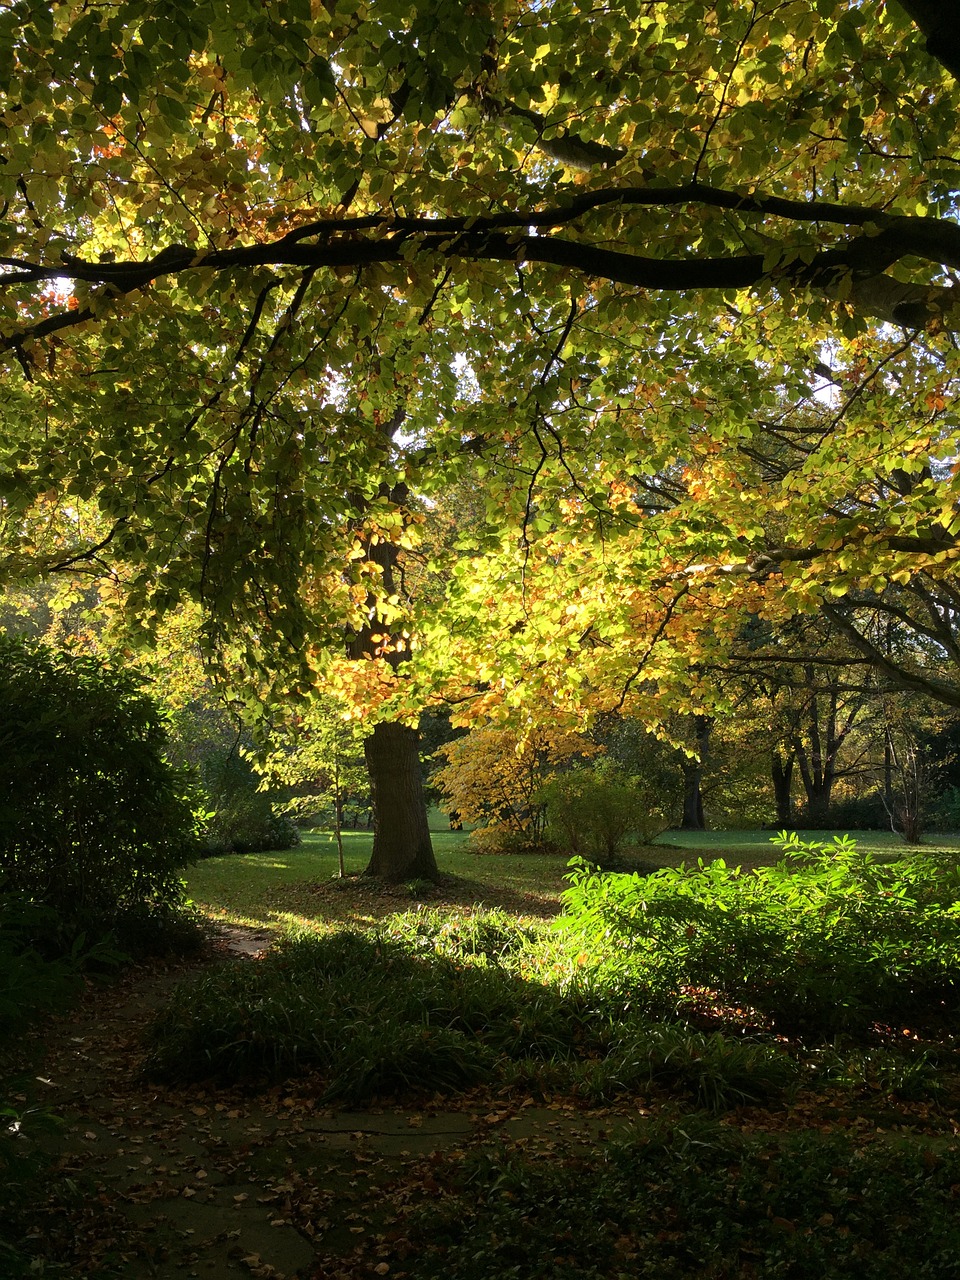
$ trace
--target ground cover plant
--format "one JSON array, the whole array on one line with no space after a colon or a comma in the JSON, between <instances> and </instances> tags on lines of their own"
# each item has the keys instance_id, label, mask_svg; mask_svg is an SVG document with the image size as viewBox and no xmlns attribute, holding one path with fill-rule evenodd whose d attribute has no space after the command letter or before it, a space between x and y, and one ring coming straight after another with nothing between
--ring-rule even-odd
<instances>
[{"instance_id":1,"label":"ground cover plant","mask_svg":"<svg viewBox=\"0 0 960 1280\"><path fill-rule=\"evenodd\" d=\"M417 1280L484 1280L544 1274L580 1280L615 1276L684 1277L817 1277L826 1280L893 1280L904 1272L903 1231L909 1230L909 1274L939 1280L953 1273L960 1236L956 1207L960 1154L913 1148L881 1140L854 1149L845 1135L741 1134L727 1127L695 1119L642 1126L605 1150L556 1162L532 1159L516 1152L482 1157L462 1171L459 1185L417 1216L407 1245Z\"/></svg>"},{"instance_id":2,"label":"ground cover plant","mask_svg":"<svg viewBox=\"0 0 960 1280\"><path fill-rule=\"evenodd\" d=\"M223 868L247 866L272 904L249 902L257 919L273 921L279 941L259 958L188 968L149 1026L145 1072L126 1086L139 1107L148 1096L181 1113L185 1135L210 1127L209 1177L224 1152L226 1177L243 1160L221 1125L239 1125L244 1144L258 1134L277 1167L256 1203L282 1201L284 1218L309 1237L326 1221L317 1275L327 1279L333 1260L345 1280L372 1273L479 1280L491 1276L723 1276L888 1275L905 1261L893 1235L899 1213L922 1225L925 1240L909 1261L916 1274L935 1276L952 1248L957 1176L949 1155L951 1133L960 1122L960 1070L943 1005L905 1027L876 1023L835 1036L808 1024L786 1033L690 968L694 989L656 1013L640 983L627 984L615 960L619 936L596 927L589 947L582 917L556 922L562 883L548 859L504 857L514 879L498 898L489 858L467 854L451 835L449 871L438 885L400 885L376 893L365 876L331 877L337 851L311 836L300 851L226 859L207 887L231 888ZM374 1130L399 1106L399 1128L416 1134L423 1118L456 1114L475 1136L391 1173L366 1144L351 1175L341 1163L317 1169L314 1128L334 1123ZM902 906L907 890L927 923L950 904L951 867L934 858L896 866L869 857L854 876L857 851L844 844L821 889L843 907L858 875L865 901L892 877L903 885L889 918L910 922L916 909ZM625 898L669 881L681 915L700 886L700 911L729 901L717 887L750 874L709 866L613 877ZM152 1195L204 1194L192 1145L182 1161L149 1174ZM315 918L283 931L276 902L285 892ZM533 1142L497 1126L536 1112L542 1117ZM789 873L798 884L816 875L809 856ZM70 1206L51 1183L50 1200L60 1221ZM349 1219L340 1226L344 1186L355 1186ZM110 1229L124 1257L136 1247L117 1235L118 1201ZM289 1136L277 1146L275 1112L290 1120ZM575 1141L580 1123L597 1126L597 1140ZM319 866L323 879L295 883L295 859L302 875ZM98 1274L113 1274L99 1244ZM225 1201L248 1188L226 1184ZM86 1122L77 1146L90 1148Z\"/></svg>"},{"instance_id":3,"label":"ground cover plant","mask_svg":"<svg viewBox=\"0 0 960 1280\"><path fill-rule=\"evenodd\" d=\"M670 1087L714 1109L784 1093L806 1079L878 1077L879 1061L840 1055L828 1068L819 1048L840 1033L866 1044L884 1029L928 1025L953 1013L960 976L960 925L955 868L936 856L884 864L843 837L826 846L789 836L780 843L789 857L776 866L744 872L723 863L630 874L602 874L583 864L571 873L564 916L553 924L480 909L454 915L423 905L382 918L366 931L304 931L283 941L252 970L216 969L178 995L154 1026L148 1070L170 1080L203 1078L269 1080L309 1069L325 1075L327 1094L358 1101L406 1091L451 1093L482 1080L566 1088L594 1101L633 1095L653 1085ZM902 1073L916 1084L923 1070Z\"/></svg>"}]
</instances>

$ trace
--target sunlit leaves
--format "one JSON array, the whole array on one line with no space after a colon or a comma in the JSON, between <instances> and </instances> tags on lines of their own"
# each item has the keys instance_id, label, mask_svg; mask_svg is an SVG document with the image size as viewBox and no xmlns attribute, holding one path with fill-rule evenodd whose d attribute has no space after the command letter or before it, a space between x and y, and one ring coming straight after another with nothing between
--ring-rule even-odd
<instances>
[{"instance_id":1,"label":"sunlit leaves","mask_svg":"<svg viewBox=\"0 0 960 1280\"><path fill-rule=\"evenodd\" d=\"M204 601L212 637L234 637L252 664L290 663L301 678L379 603L381 623L414 651L409 677L362 672L358 707L480 686L474 707L520 701L530 689L570 717L666 686L689 709L703 697L692 670L721 648L743 611L812 608L824 593L901 583L917 570L947 579L956 517L955 356L936 316L908 343L864 314L852 268L812 277L805 269L850 239L844 209L949 217L955 207L956 91L897 8L843 4L631 4L589 12L572 0L535 4L212 0L174 8L126 0L112 7L15 5L0 13L0 242L8 276L0 293L0 337L11 341L0 471L12 564L50 568L43 502L94 503L98 521L69 547L98 566L122 561L132 604L150 626L181 597ZM434 238L428 254L404 217L438 224L514 212L518 245L528 214L606 188L683 191L663 204L607 202L542 234L675 263L758 255L762 276L748 290L641 289L558 268L487 258L481 242ZM435 554L432 578L450 589L429 608L386 586L370 550L385 540L415 562L414 512L466 479L484 493L484 516ZM119 288L83 269L144 262L186 245L190 264ZM337 242L330 266L268 256L281 240L304 250ZM936 250L926 260L893 264L896 279L942 284ZM697 199L696 184L723 185L742 205ZM798 201L789 215L748 206L754 195ZM757 558L780 548L798 554L756 573ZM800 217L810 201L830 202L830 216ZM401 245L389 261L370 261L385 239ZM201 254L250 252L215 268ZM410 500L386 497L402 480Z\"/></svg>"}]
</instances>

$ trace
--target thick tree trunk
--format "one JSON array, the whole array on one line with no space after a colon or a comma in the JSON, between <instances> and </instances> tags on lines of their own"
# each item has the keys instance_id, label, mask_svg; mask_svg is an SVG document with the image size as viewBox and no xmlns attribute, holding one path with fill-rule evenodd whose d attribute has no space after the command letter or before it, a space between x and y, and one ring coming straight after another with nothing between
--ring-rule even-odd
<instances>
[{"instance_id":1,"label":"thick tree trunk","mask_svg":"<svg viewBox=\"0 0 960 1280\"><path fill-rule=\"evenodd\" d=\"M684 787L681 828L688 830L705 830L706 826L702 793L703 767L708 754L710 733L713 722L707 717L699 715L694 718L694 727L696 742L697 758L685 760L682 764Z\"/></svg>"},{"instance_id":2,"label":"thick tree trunk","mask_svg":"<svg viewBox=\"0 0 960 1280\"><path fill-rule=\"evenodd\" d=\"M813 829L824 829L830 827L830 811L832 792L833 778L831 777L819 784L807 788L807 795L805 811L806 824Z\"/></svg>"},{"instance_id":3,"label":"thick tree trunk","mask_svg":"<svg viewBox=\"0 0 960 1280\"><path fill-rule=\"evenodd\" d=\"M391 881L414 879L439 879L427 821L427 812L419 764L418 735L414 729L398 723L380 723L365 741L364 750L372 787L374 819L374 839L372 855L364 873Z\"/></svg>"},{"instance_id":4,"label":"thick tree trunk","mask_svg":"<svg viewBox=\"0 0 960 1280\"><path fill-rule=\"evenodd\" d=\"M398 722L378 723L364 742L364 753L371 784L374 838L372 853L364 874L395 882L410 879L439 879L439 874L429 832L426 801L419 759L418 735L415 730ZM399 546L385 539L367 539L366 558L380 569L383 590L388 595L404 591ZM377 614L377 596L372 592L369 598L370 620L347 644L348 656L364 660L377 656L382 634L390 629ZM400 480L392 486L381 484L379 497L388 499L403 514L409 494L406 484ZM386 660L395 671L408 659L409 650L393 636L394 646ZM391 440L404 421L405 411L401 405L392 419L381 427L385 437ZM366 498L356 497L358 514L364 516L368 508Z\"/></svg>"}]
</instances>

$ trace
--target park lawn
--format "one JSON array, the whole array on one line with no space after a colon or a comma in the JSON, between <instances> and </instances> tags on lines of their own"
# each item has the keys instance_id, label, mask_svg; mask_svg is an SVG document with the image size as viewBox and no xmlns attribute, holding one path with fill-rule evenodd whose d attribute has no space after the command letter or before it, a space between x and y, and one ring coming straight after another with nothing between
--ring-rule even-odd
<instances>
[{"instance_id":1,"label":"park lawn","mask_svg":"<svg viewBox=\"0 0 960 1280\"><path fill-rule=\"evenodd\" d=\"M186 869L187 894L207 916L224 922L276 929L329 920L329 916L318 902L315 885L327 885L338 876L337 848L333 832L307 831L300 847L280 852L226 855L205 859ZM518 856L477 854L470 848L468 832L432 832L433 845L441 872L471 884L478 900L508 895L521 901L527 896L556 902L563 887L568 861L565 856ZM373 837L371 832L343 832L346 872L350 878L360 875L369 860ZM395 899L387 904L392 911L401 907ZM365 923L362 916L351 922Z\"/></svg>"},{"instance_id":2,"label":"park lawn","mask_svg":"<svg viewBox=\"0 0 960 1280\"><path fill-rule=\"evenodd\" d=\"M306 831L301 846L285 851L227 855L203 859L185 872L188 895L205 915L217 921L280 930L312 923L330 922L329 897L318 898L316 886L327 886L338 874L337 846L332 831ZM538 904L557 903L564 888L569 859L564 855L495 855L474 853L467 832L432 831L432 840L441 872L462 882L461 887L479 903L509 899L522 910L526 900L536 915ZM626 871L633 865L695 865L699 858L708 863L721 858L730 865L772 865L780 856L768 830L705 831L671 831L623 862ZM346 872L351 878L360 874L368 861L372 844L372 832L343 832ZM880 857L906 853L910 848L888 832L851 832L859 847ZM960 852L960 835L934 836L923 847ZM840 832L800 832L801 838L828 841ZM350 923L364 924L384 912L353 916ZM403 908L395 898L383 904L389 911ZM411 886L410 895L415 897L418 886Z\"/></svg>"}]
</instances>

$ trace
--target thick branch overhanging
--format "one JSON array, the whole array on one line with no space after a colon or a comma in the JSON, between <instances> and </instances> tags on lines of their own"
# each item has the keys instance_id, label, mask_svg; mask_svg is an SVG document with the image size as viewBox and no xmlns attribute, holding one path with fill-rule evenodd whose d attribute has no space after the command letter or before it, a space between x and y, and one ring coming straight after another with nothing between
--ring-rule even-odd
<instances>
[{"instance_id":1,"label":"thick branch overhanging","mask_svg":"<svg viewBox=\"0 0 960 1280\"><path fill-rule=\"evenodd\" d=\"M105 287L119 295L143 288L160 278L196 270L234 271L257 267L354 268L404 262L421 255L432 255L453 262L486 260L554 265L569 272L654 291L692 292L713 289L747 289L770 283L782 291L809 289L849 301L863 313L913 329L932 323L951 328L959 301L954 289L934 284L907 284L884 273L906 256L935 265L960 268L960 226L946 219L888 215L872 209L734 193L697 185L678 188L593 192L567 205L487 217L410 218L381 216L314 222L268 243L198 252L188 247L170 246L148 261L96 263L66 256L56 266L12 257L0 258L0 287L48 282L65 278ZM784 242L780 252L658 258L558 234L555 230L596 209L637 205L668 207L696 203L797 221L829 221L859 228L844 241L824 250ZM3 336L1 350L96 317L92 307L58 313Z\"/></svg>"},{"instance_id":2,"label":"thick branch overhanging","mask_svg":"<svg viewBox=\"0 0 960 1280\"><path fill-rule=\"evenodd\" d=\"M823 603L821 607L824 614L862 655L880 672L898 687L927 695L948 706L960 707L960 687L933 674L910 669L898 662L859 630L841 606Z\"/></svg>"},{"instance_id":3,"label":"thick branch overhanging","mask_svg":"<svg viewBox=\"0 0 960 1280\"><path fill-rule=\"evenodd\" d=\"M960 3L956 0L898 0L901 6L925 37L927 52L936 59L956 78L960 79Z\"/></svg>"}]
</instances>

